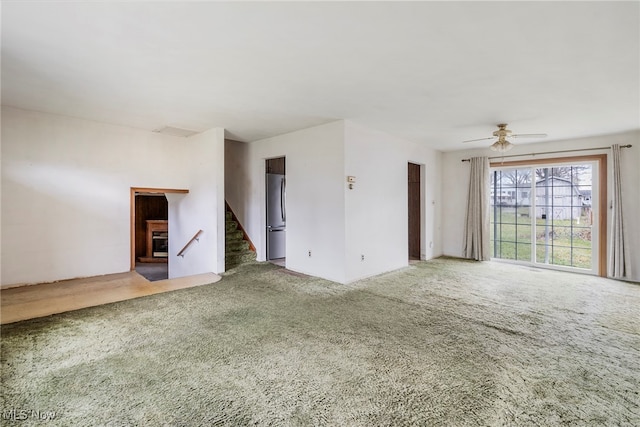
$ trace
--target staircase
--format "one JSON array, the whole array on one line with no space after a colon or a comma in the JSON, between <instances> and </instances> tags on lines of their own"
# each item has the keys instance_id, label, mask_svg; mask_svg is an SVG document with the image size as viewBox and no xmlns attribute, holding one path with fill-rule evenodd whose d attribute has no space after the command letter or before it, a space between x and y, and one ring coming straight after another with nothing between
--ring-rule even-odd
<instances>
[{"instance_id":1,"label":"staircase","mask_svg":"<svg viewBox=\"0 0 640 427\"><path fill-rule=\"evenodd\" d=\"M229 270L245 263L256 261L256 253L250 249L250 245L248 241L244 239L244 235L243 230L239 229L238 222L234 220L232 212L227 208L226 214L225 255L225 270Z\"/></svg>"}]
</instances>

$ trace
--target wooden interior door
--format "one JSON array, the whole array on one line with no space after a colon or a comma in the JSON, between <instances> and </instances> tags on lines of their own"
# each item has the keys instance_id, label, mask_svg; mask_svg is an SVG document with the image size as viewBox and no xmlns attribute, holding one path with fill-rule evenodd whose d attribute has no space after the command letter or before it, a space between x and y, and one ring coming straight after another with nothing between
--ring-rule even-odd
<instances>
[{"instance_id":1,"label":"wooden interior door","mask_svg":"<svg viewBox=\"0 0 640 427\"><path fill-rule=\"evenodd\" d=\"M421 242L421 195L420 189L421 185L420 168L419 164L408 163L408 250L409 260L420 260Z\"/></svg>"}]
</instances>

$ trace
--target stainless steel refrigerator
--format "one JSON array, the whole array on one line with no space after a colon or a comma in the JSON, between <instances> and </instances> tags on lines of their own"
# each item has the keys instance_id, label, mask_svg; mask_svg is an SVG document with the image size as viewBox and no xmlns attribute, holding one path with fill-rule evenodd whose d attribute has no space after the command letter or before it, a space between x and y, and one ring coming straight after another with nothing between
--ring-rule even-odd
<instances>
[{"instance_id":1,"label":"stainless steel refrigerator","mask_svg":"<svg viewBox=\"0 0 640 427\"><path fill-rule=\"evenodd\" d=\"M266 179L267 183L266 194L267 254L267 260L271 260L285 257L286 215L286 182L285 175L266 173Z\"/></svg>"}]
</instances>

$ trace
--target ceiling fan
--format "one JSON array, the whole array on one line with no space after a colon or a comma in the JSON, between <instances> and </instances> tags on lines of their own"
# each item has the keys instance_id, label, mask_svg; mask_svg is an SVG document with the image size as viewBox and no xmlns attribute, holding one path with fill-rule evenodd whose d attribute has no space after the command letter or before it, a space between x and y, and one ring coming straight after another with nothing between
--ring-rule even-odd
<instances>
[{"instance_id":1,"label":"ceiling fan","mask_svg":"<svg viewBox=\"0 0 640 427\"><path fill-rule=\"evenodd\" d=\"M499 139L489 147L494 151L502 152L510 150L514 145L506 139L507 137L512 138L543 138L547 136L547 134L512 134L511 130L507 129L507 124L497 124L498 130L493 132L493 137L482 138L478 139L463 141L463 143L473 142L494 139L495 136Z\"/></svg>"}]
</instances>

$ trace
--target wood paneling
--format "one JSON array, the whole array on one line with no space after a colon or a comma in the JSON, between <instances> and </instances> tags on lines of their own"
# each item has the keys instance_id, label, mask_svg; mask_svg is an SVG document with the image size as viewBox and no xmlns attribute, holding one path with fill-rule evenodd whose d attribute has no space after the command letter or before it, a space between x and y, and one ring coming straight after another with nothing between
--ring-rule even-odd
<instances>
[{"instance_id":1,"label":"wood paneling","mask_svg":"<svg viewBox=\"0 0 640 427\"><path fill-rule=\"evenodd\" d=\"M286 175L285 161L285 157L278 157L280 158L268 159L266 161L266 173L281 174Z\"/></svg>"},{"instance_id":2,"label":"wood paneling","mask_svg":"<svg viewBox=\"0 0 640 427\"><path fill-rule=\"evenodd\" d=\"M421 220L420 207L421 203L420 184L420 165L408 163L408 249L409 259L420 260L421 235Z\"/></svg>"},{"instance_id":3,"label":"wood paneling","mask_svg":"<svg viewBox=\"0 0 640 427\"><path fill-rule=\"evenodd\" d=\"M165 195L155 196L137 195L135 198L135 254L136 258L147 256L147 239L146 220L168 220L168 204Z\"/></svg>"}]
</instances>

